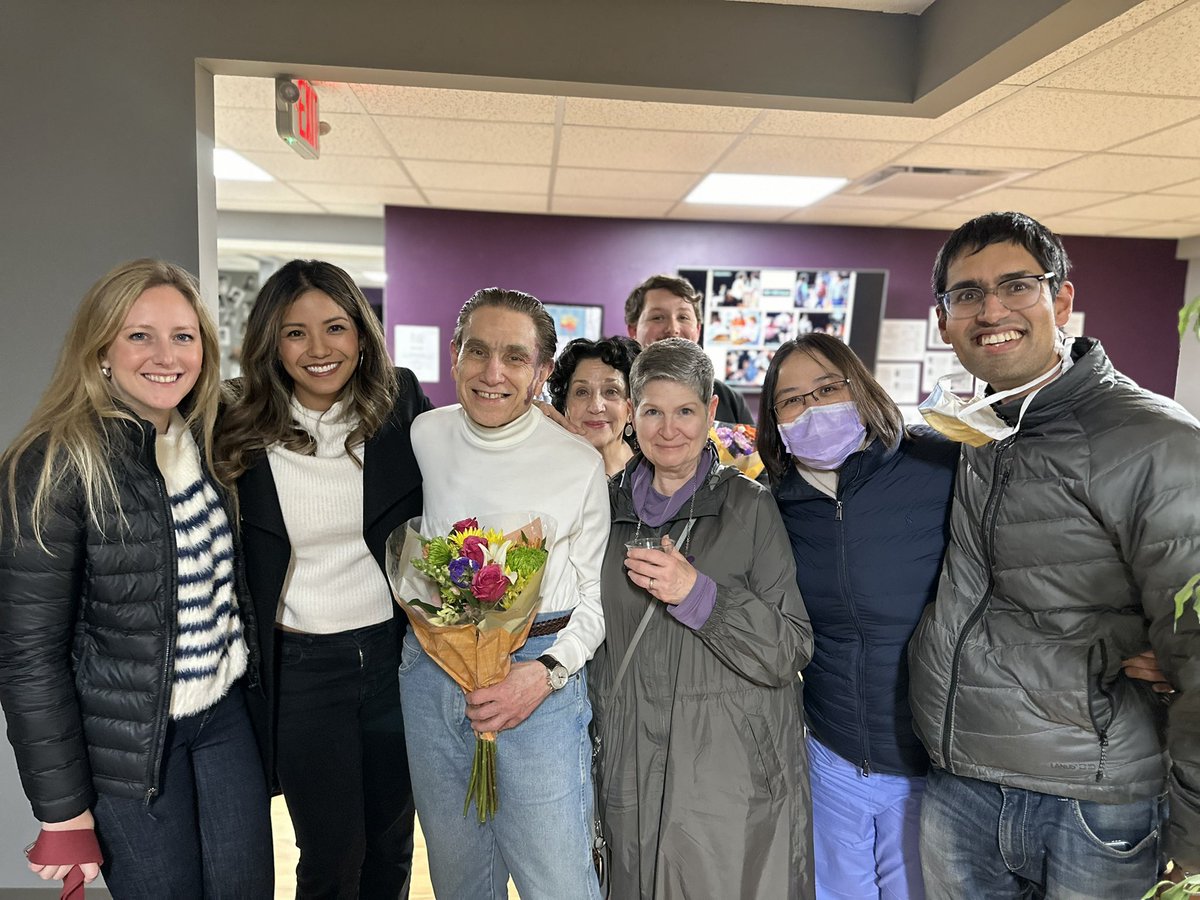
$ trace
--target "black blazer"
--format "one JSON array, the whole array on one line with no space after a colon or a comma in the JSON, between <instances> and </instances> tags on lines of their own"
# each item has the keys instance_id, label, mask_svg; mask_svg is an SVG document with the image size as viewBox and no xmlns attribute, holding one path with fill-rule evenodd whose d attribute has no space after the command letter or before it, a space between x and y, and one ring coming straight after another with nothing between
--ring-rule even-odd
<instances>
[{"instance_id":1,"label":"black blazer","mask_svg":"<svg viewBox=\"0 0 1200 900\"><path fill-rule=\"evenodd\" d=\"M264 452L238 480L242 546L249 590L259 626L258 639L262 694L248 701L257 736L268 766L269 780L274 780L276 689L278 669L274 623L279 599L289 566L292 550L269 463ZM422 512L421 477L411 445L410 428L413 418L432 407L411 370L396 368L400 392L391 415L363 447L364 515L364 540L385 575L385 543L392 530ZM407 619L397 605L392 610L398 620L398 636L402 639Z\"/></svg>"}]
</instances>

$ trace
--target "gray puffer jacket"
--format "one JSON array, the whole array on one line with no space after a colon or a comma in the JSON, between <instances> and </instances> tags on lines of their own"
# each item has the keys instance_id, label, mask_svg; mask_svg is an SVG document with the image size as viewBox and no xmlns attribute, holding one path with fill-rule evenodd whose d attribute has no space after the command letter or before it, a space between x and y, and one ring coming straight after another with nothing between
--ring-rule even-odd
<instances>
[{"instance_id":1,"label":"gray puffer jacket","mask_svg":"<svg viewBox=\"0 0 1200 900\"><path fill-rule=\"evenodd\" d=\"M963 447L956 484L949 545L936 603L929 605L909 648L913 720L934 764L959 775L1075 799L1121 804L1171 791L1167 852L1193 871L1200 862L1200 624L1191 610L1175 626L1174 594L1200 569L1200 424L1175 403L1143 390L1114 370L1098 341L1078 338L1073 347L1074 366L1035 396L1015 436L977 448ZM1178 693L1170 706L1144 682L1131 680L1121 671L1121 660L1152 647ZM1014 423L1021 400L998 405L1000 417Z\"/></svg>"},{"instance_id":2,"label":"gray puffer jacket","mask_svg":"<svg viewBox=\"0 0 1200 900\"><path fill-rule=\"evenodd\" d=\"M696 520L686 552L717 585L715 609L696 631L672 618L665 605L632 584L624 571L624 543L633 537L638 520L632 504L631 474L642 460L639 455L610 484L614 519L601 578L606 637L589 666L589 685L602 744L600 798L606 835L613 850L612 896L628 900L689 900L706 897L728 900L802 900L813 896L810 806L796 675L812 656L812 633L799 591L788 540L771 493L730 468L715 465L696 493L694 507L686 501L674 521L649 534L668 532L678 540L691 513ZM647 608L653 613L615 696L611 695L614 675Z\"/></svg>"}]
</instances>

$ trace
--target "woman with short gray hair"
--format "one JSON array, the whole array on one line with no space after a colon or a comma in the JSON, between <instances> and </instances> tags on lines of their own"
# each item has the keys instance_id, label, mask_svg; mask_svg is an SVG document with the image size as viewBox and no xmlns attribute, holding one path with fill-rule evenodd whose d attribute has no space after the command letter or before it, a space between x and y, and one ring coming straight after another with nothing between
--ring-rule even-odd
<instances>
[{"instance_id":1,"label":"woman with short gray hair","mask_svg":"<svg viewBox=\"0 0 1200 900\"><path fill-rule=\"evenodd\" d=\"M635 429L641 451L610 483L613 524L601 581L607 638L591 662L589 679L600 750L599 802L605 837L612 849L611 895L666 900L702 896L729 898L812 898L811 834L803 737L796 695L797 672L810 658L813 636L798 588L788 540L770 493L732 468L720 465L707 436L715 408L712 364L697 344L669 338L643 349L631 371Z\"/></svg>"}]
</instances>

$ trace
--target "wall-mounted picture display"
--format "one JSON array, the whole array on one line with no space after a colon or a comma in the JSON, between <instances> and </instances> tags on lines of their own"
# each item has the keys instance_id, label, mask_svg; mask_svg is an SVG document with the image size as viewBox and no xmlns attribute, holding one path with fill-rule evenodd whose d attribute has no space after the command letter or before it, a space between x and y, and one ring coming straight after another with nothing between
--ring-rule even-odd
<instances>
[{"instance_id":1,"label":"wall-mounted picture display","mask_svg":"<svg viewBox=\"0 0 1200 900\"><path fill-rule=\"evenodd\" d=\"M764 384L767 370L775 352L774 350L755 349L729 350L724 356L724 371L723 380L729 385L739 387L760 387ZM717 371L722 371L718 366Z\"/></svg>"},{"instance_id":2,"label":"wall-mounted picture display","mask_svg":"<svg viewBox=\"0 0 1200 900\"><path fill-rule=\"evenodd\" d=\"M556 334L558 339L558 348L560 352L567 342L576 338L586 338L590 340L599 340L602 335L603 307L598 305L586 305L552 304L546 303L545 308L555 323Z\"/></svg>"}]
</instances>

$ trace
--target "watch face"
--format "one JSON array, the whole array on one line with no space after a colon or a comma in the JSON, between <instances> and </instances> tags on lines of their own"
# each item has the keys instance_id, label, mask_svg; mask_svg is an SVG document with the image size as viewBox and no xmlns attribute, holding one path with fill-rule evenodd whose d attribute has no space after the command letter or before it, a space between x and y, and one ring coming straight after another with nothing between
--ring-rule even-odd
<instances>
[{"instance_id":1,"label":"watch face","mask_svg":"<svg viewBox=\"0 0 1200 900\"><path fill-rule=\"evenodd\" d=\"M564 687L568 680L568 676L566 668L560 665L548 671L549 678L552 689L558 690Z\"/></svg>"}]
</instances>

